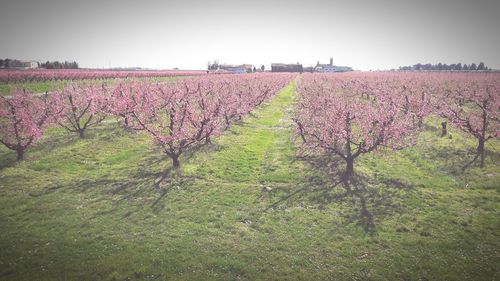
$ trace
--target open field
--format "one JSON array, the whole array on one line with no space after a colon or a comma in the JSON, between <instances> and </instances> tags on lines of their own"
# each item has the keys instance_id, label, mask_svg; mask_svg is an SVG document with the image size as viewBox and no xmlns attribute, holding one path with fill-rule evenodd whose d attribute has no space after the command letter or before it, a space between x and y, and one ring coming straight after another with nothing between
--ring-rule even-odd
<instances>
[{"instance_id":1,"label":"open field","mask_svg":"<svg viewBox=\"0 0 500 281\"><path fill-rule=\"evenodd\" d=\"M463 174L460 167L471 158L474 141L451 129L453 139L439 137L438 121L429 120L416 146L393 154L365 154L356 161L356 184L349 189L337 183L343 166L331 160L311 157L298 157L296 140L292 133L291 111L296 93L291 84L271 101L195 154L183 156L180 170L170 173L161 184L155 184L172 165L145 135L127 131L110 120L90 130L84 140L54 127L41 142L29 150L24 161L15 163L15 153L1 147L0 156L0 280L372 280L494 280L500 278L500 221L497 216L500 209L500 144L497 140L486 143L486 169L470 168Z\"/></svg>"},{"instance_id":2,"label":"open field","mask_svg":"<svg viewBox=\"0 0 500 281\"><path fill-rule=\"evenodd\" d=\"M15 90L21 90L25 89L30 92L37 93L43 93L56 90L61 90L66 87L72 83L87 85L91 84L95 84L114 85L118 81L126 81L133 79L132 78L106 78L108 79L87 79L71 81L71 80L43 81L21 82L0 83L0 95L5 96L11 95ZM137 78L133 78L135 80L139 81L144 80L156 82L171 81L175 80L180 79L190 78L192 76L175 76L173 77L155 77Z\"/></svg>"}]
</instances>

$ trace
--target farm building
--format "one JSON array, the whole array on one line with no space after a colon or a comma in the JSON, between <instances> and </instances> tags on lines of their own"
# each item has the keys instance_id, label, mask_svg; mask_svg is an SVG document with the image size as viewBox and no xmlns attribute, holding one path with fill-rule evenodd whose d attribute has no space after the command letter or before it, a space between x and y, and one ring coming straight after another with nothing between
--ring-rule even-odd
<instances>
[{"instance_id":1,"label":"farm building","mask_svg":"<svg viewBox=\"0 0 500 281\"><path fill-rule=\"evenodd\" d=\"M233 73L251 73L253 70L254 66L250 64L235 65L223 64L221 66L220 64L218 69L227 71Z\"/></svg>"},{"instance_id":2,"label":"farm building","mask_svg":"<svg viewBox=\"0 0 500 281\"><path fill-rule=\"evenodd\" d=\"M21 67L19 68L32 69L40 67L37 61L27 60L22 60L21 63Z\"/></svg>"},{"instance_id":3,"label":"farm building","mask_svg":"<svg viewBox=\"0 0 500 281\"><path fill-rule=\"evenodd\" d=\"M0 68L15 69L34 69L39 67L39 63L37 61L27 60L6 59L4 60L2 60L4 59L0 60Z\"/></svg>"},{"instance_id":4,"label":"farm building","mask_svg":"<svg viewBox=\"0 0 500 281\"><path fill-rule=\"evenodd\" d=\"M330 58L330 63L328 64L320 64L318 60L318 62L314 69L315 72L343 72L350 71L354 70L350 67L344 66L339 66L333 65L333 58Z\"/></svg>"},{"instance_id":5,"label":"farm building","mask_svg":"<svg viewBox=\"0 0 500 281\"><path fill-rule=\"evenodd\" d=\"M271 66L271 71L274 72L303 72L303 69L302 64L296 63L298 64L290 64L276 63L272 63Z\"/></svg>"}]
</instances>

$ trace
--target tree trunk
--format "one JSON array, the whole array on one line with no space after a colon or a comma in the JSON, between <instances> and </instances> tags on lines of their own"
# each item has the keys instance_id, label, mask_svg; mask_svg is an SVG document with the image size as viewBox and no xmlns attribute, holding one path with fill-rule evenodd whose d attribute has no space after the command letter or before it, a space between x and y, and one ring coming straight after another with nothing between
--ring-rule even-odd
<instances>
[{"instance_id":1,"label":"tree trunk","mask_svg":"<svg viewBox=\"0 0 500 281\"><path fill-rule=\"evenodd\" d=\"M173 155L172 158L173 167L176 168L178 168L180 165L179 159L179 155Z\"/></svg>"},{"instance_id":2,"label":"tree trunk","mask_svg":"<svg viewBox=\"0 0 500 281\"><path fill-rule=\"evenodd\" d=\"M447 135L447 123L448 122L444 121L442 122L441 123L442 128L441 133L441 137L443 137Z\"/></svg>"},{"instance_id":3,"label":"tree trunk","mask_svg":"<svg viewBox=\"0 0 500 281\"><path fill-rule=\"evenodd\" d=\"M79 137L83 139L84 137L84 130L80 130L78 131L79 133Z\"/></svg>"},{"instance_id":4,"label":"tree trunk","mask_svg":"<svg viewBox=\"0 0 500 281\"><path fill-rule=\"evenodd\" d=\"M345 178L346 181L350 181L351 180L354 173L354 159L352 158L347 158L346 161L347 167L346 165Z\"/></svg>"},{"instance_id":5,"label":"tree trunk","mask_svg":"<svg viewBox=\"0 0 500 281\"><path fill-rule=\"evenodd\" d=\"M485 140L483 139L479 139L479 141L477 149L477 153L480 157L480 167L483 168L484 166L485 150L484 148L485 144Z\"/></svg>"},{"instance_id":6,"label":"tree trunk","mask_svg":"<svg viewBox=\"0 0 500 281\"><path fill-rule=\"evenodd\" d=\"M347 164L344 179L348 183L352 178L354 171L354 158L352 154L351 143L350 144L351 131L350 114L348 111L347 116L345 122L345 132L347 133L346 146L346 157L345 159Z\"/></svg>"},{"instance_id":7,"label":"tree trunk","mask_svg":"<svg viewBox=\"0 0 500 281\"><path fill-rule=\"evenodd\" d=\"M418 117L418 128L422 128L423 124L423 118L422 117Z\"/></svg>"},{"instance_id":8,"label":"tree trunk","mask_svg":"<svg viewBox=\"0 0 500 281\"><path fill-rule=\"evenodd\" d=\"M17 160L19 161L24 159L24 149L20 148L18 149L17 150Z\"/></svg>"}]
</instances>

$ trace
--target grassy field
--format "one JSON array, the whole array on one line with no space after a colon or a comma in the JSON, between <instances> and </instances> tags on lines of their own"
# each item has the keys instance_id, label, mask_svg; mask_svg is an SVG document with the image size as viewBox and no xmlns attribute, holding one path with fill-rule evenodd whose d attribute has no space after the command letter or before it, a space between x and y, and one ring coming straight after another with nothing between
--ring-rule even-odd
<instances>
[{"instance_id":1,"label":"grassy field","mask_svg":"<svg viewBox=\"0 0 500 281\"><path fill-rule=\"evenodd\" d=\"M0 280L370 280L500 280L500 143L488 143L486 169L471 168L462 174L460 167L472 158L474 142L453 130L453 138L440 138L436 125L429 121L416 146L394 154L383 153L364 155L355 162L358 182L349 190L337 183L343 166L334 159L298 155L290 118L294 96L293 88L289 86L271 101L203 149L181 159L181 170L170 173L162 183L155 184L170 164L145 135L128 132L111 121L92 129L83 141L59 129L52 129L41 143L27 152L25 162L15 163L15 153L2 148L0 157Z\"/></svg>"},{"instance_id":2,"label":"grassy field","mask_svg":"<svg viewBox=\"0 0 500 281\"><path fill-rule=\"evenodd\" d=\"M117 82L115 81L128 80L126 79L117 79L112 78L108 79L87 79L71 81L71 80L44 81L24 82L0 83L0 95L5 96L11 95L15 90L21 90L25 89L28 91L35 93L44 93L50 91L56 90L60 90L74 82L78 84L100 84L111 85ZM169 81L191 77L189 76L177 76L173 77L164 77L142 78L136 78L139 80L146 80L158 82Z\"/></svg>"}]
</instances>

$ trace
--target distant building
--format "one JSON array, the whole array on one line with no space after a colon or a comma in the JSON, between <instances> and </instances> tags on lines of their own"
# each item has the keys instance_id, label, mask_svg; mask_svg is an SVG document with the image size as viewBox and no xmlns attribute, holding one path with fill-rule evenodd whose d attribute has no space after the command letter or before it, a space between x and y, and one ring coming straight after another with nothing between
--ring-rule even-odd
<instances>
[{"instance_id":1,"label":"distant building","mask_svg":"<svg viewBox=\"0 0 500 281\"><path fill-rule=\"evenodd\" d=\"M27 60L7 59L0 59L0 68L13 69L34 69L39 67L39 63L37 61Z\"/></svg>"},{"instance_id":2,"label":"distant building","mask_svg":"<svg viewBox=\"0 0 500 281\"><path fill-rule=\"evenodd\" d=\"M296 63L298 64L290 64L276 63L272 63L271 66L271 71L274 72L303 72L303 68L302 64Z\"/></svg>"},{"instance_id":3,"label":"distant building","mask_svg":"<svg viewBox=\"0 0 500 281\"><path fill-rule=\"evenodd\" d=\"M243 64L242 66L244 67L247 73L251 73L254 72L254 67L255 69L254 65L250 64Z\"/></svg>"},{"instance_id":4,"label":"distant building","mask_svg":"<svg viewBox=\"0 0 500 281\"><path fill-rule=\"evenodd\" d=\"M232 73L249 73L253 72L253 70L254 66L250 64L234 65L224 64L222 64L218 66L218 69Z\"/></svg>"},{"instance_id":5,"label":"distant building","mask_svg":"<svg viewBox=\"0 0 500 281\"><path fill-rule=\"evenodd\" d=\"M39 65L37 61L27 60L22 60L21 63L21 68L30 69L34 69L39 67Z\"/></svg>"},{"instance_id":6,"label":"distant building","mask_svg":"<svg viewBox=\"0 0 500 281\"><path fill-rule=\"evenodd\" d=\"M334 72L345 72L354 70L350 67L344 66L339 66L333 65L333 58L330 58L330 63L328 64L320 64L318 60L318 62L314 69L315 72L325 72L329 73Z\"/></svg>"}]
</instances>

